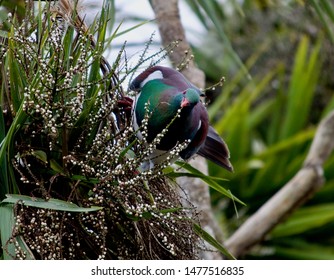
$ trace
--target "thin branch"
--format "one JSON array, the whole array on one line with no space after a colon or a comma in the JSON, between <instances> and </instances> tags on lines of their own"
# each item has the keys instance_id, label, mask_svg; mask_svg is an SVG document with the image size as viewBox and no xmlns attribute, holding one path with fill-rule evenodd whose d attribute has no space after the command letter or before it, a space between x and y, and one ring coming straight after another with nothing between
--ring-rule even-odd
<instances>
[{"instance_id":1,"label":"thin branch","mask_svg":"<svg viewBox=\"0 0 334 280\"><path fill-rule=\"evenodd\" d=\"M272 229L283 220L308 199L314 195L317 190L323 185L325 180L323 172L323 165L331 154L334 148L334 110L319 124L317 131L306 159L302 167L293 178L242 225L225 243L227 249L236 257L243 255L253 246L261 242Z\"/></svg>"}]
</instances>

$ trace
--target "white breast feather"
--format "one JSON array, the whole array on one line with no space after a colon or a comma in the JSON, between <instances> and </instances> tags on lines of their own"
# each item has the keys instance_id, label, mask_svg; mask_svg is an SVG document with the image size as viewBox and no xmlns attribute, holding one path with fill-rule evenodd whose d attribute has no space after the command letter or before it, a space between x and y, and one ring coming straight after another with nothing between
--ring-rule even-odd
<instances>
[{"instance_id":1,"label":"white breast feather","mask_svg":"<svg viewBox=\"0 0 334 280\"><path fill-rule=\"evenodd\" d=\"M161 71L159 70L152 72L151 74L147 76L147 78L142 81L140 85L141 88L148 82L152 80L159 79L163 79L163 75Z\"/></svg>"}]
</instances>

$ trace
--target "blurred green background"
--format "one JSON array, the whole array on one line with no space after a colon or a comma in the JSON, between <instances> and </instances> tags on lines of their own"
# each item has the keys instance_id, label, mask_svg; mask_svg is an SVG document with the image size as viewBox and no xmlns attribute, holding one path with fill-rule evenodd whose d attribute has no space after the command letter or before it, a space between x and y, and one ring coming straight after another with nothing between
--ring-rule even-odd
<instances>
[{"instance_id":1,"label":"blurred green background","mask_svg":"<svg viewBox=\"0 0 334 280\"><path fill-rule=\"evenodd\" d=\"M212 202L218 219L226 235L229 236L253 213L276 192L285 185L300 168L306 156L318 122L334 107L333 88L333 58L334 6L331 1L240 1L195 1L187 1L207 30L206 40L200 45L195 47L195 55L198 66L206 72L208 85L218 80L222 74L227 78L224 87L210 92L211 102L209 109L211 121L228 143L235 170L235 174L228 174L212 164L209 165L211 175L224 177L230 180L225 184L235 195L246 203L248 207L238 207L237 214L232 205L232 201L221 199L219 194L212 192ZM334 259L334 184L333 155L327 162L325 168L326 184L316 195L275 229L262 244L251 250L244 258L251 259Z\"/></svg>"}]
</instances>

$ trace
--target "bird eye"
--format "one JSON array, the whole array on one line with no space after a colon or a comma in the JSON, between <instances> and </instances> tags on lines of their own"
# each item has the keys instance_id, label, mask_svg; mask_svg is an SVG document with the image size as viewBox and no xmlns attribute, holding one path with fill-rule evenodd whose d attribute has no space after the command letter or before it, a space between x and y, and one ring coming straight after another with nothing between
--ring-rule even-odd
<instances>
[{"instance_id":1,"label":"bird eye","mask_svg":"<svg viewBox=\"0 0 334 280\"><path fill-rule=\"evenodd\" d=\"M202 92L200 95L200 97L206 97L206 94Z\"/></svg>"}]
</instances>

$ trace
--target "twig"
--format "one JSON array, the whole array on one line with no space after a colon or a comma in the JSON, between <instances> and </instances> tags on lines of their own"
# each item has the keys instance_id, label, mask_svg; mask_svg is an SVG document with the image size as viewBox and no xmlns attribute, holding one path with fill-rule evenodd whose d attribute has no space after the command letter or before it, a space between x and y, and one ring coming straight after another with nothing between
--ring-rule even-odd
<instances>
[{"instance_id":1,"label":"twig","mask_svg":"<svg viewBox=\"0 0 334 280\"><path fill-rule=\"evenodd\" d=\"M324 184L325 179L323 173L323 165L334 149L334 110L319 124L317 131L306 159L302 167L292 179L279 191L270 199L255 213L227 240L225 244L230 253L237 257L243 255L253 246L261 242L272 229L308 199L313 196L316 191Z\"/></svg>"}]
</instances>

